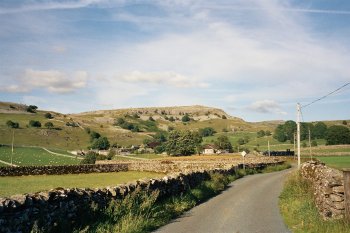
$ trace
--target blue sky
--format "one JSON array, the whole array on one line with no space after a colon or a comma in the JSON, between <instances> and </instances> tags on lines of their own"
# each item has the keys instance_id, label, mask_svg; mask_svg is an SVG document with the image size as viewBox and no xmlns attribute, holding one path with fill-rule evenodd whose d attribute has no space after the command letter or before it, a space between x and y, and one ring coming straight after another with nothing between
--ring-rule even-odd
<instances>
[{"instance_id":1,"label":"blue sky","mask_svg":"<svg viewBox=\"0 0 350 233\"><path fill-rule=\"evenodd\" d=\"M305 105L350 81L350 0L302 0L224 0L220 1L180 0L131 1L122 0L40 1L0 0L0 100L37 105L41 108L66 113L73 113L93 110L153 106L172 106L197 104L222 108L231 115L240 117L248 121L257 121L296 118L295 108L297 101ZM305 109L303 113L305 121L340 119L350 119L350 85L341 91Z\"/></svg>"}]
</instances>

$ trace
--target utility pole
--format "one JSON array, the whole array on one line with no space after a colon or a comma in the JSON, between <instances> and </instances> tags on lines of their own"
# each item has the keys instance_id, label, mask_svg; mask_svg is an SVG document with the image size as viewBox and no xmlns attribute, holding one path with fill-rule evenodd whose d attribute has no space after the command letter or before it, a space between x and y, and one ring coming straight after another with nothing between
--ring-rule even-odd
<instances>
[{"instance_id":1,"label":"utility pole","mask_svg":"<svg viewBox=\"0 0 350 233\"><path fill-rule=\"evenodd\" d=\"M312 160L312 155L311 142L311 132L309 127L309 152L311 160Z\"/></svg>"},{"instance_id":2,"label":"utility pole","mask_svg":"<svg viewBox=\"0 0 350 233\"><path fill-rule=\"evenodd\" d=\"M13 166L13 160L14 146L14 131L13 129L13 133L12 137L13 135L12 140L12 147L11 160L11 166Z\"/></svg>"},{"instance_id":3,"label":"utility pole","mask_svg":"<svg viewBox=\"0 0 350 233\"><path fill-rule=\"evenodd\" d=\"M294 131L293 136L293 141L294 155L294 157L293 155L295 161L296 157L296 134Z\"/></svg>"},{"instance_id":4,"label":"utility pole","mask_svg":"<svg viewBox=\"0 0 350 233\"><path fill-rule=\"evenodd\" d=\"M300 159L300 120L301 110L300 103L297 103L297 147L298 153L297 151L298 161L298 169L300 169L301 162Z\"/></svg>"}]
</instances>

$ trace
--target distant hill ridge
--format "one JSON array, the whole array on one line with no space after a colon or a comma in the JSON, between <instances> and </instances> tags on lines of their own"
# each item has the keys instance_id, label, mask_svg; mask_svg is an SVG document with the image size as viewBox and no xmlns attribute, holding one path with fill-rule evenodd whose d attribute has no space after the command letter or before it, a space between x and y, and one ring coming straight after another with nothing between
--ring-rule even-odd
<instances>
[{"instance_id":1,"label":"distant hill ridge","mask_svg":"<svg viewBox=\"0 0 350 233\"><path fill-rule=\"evenodd\" d=\"M230 119L243 120L239 118L231 116L221 109L217 108L199 105L194 105L192 106L183 106L161 107L150 107L132 108L128 108L108 110L101 110L84 112L76 114L71 114L74 116L84 116L88 115L93 116L99 115L110 116L114 116L120 115L120 116L128 114L130 115L135 114L142 116L151 116L157 119L162 116L181 116L187 114L191 117L195 118L197 120L203 120L225 118Z\"/></svg>"}]
</instances>

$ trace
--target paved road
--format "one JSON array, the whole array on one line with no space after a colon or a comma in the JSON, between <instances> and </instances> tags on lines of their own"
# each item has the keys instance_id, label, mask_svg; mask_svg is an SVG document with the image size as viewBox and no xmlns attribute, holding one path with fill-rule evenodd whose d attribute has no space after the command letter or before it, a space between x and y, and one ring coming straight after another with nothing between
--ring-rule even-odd
<instances>
[{"instance_id":1,"label":"paved road","mask_svg":"<svg viewBox=\"0 0 350 233\"><path fill-rule=\"evenodd\" d=\"M156 231L158 233L281 233L290 232L284 224L278 208L278 197L282 189L285 176L290 170L285 171L247 176L231 183L229 188L221 194L200 205L185 213L184 215Z\"/></svg>"}]
</instances>

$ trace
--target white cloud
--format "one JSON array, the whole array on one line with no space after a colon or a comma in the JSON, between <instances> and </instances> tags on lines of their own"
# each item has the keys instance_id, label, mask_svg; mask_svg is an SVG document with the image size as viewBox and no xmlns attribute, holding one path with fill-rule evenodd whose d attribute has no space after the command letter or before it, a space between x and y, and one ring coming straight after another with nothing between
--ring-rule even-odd
<instances>
[{"instance_id":1,"label":"white cloud","mask_svg":"<svg viewBox=\"0 0 350 233\"><path fill-rule=\"evenodd\" d=\"M249 109L256 112L261 113L268 113L284 115L287 113L283 111L282 111L281 107L276 101L272 100L260 100L262 101L257 101L251 104L248 108Z\"/></svg>"},{"instance_id":2,"label":"white cloud","mask_svg":"<svg viewBox=\"0 0 350 233\"><path fill-rule=\"evenodd\" d=\"M138 71L134 71L132 72L121 76L121 80L126 82L137 83L148 83L162 85L167 85L172 87L185 88L197 88L195 87L204 88L209 86L209 84L207 83L203 83L197 82L194 78L185 76L174 72L151 72L147 73Z\"/></svg>"},{"instance_id":3,"label":"white cloud","mask_svg":"<svg viewBox=\"0 0 350 233\"><path fill-rule=\"evenodd\" d=\"M68 93L73 92L78 89L86 87L87 81L87 72L83 71L77 71L71 74L66 74L66 73L55 70L41 71L37 70L27 69L22 77L17 79L17 83L6 86L0 87L2 91L15 93L26 92L30 92L31 90L41 88L53 93Z\"/></svg>"},{"instance_id":4,"label":"white cloud","mask_svg":"<svg viewBox=\"0 0 350 233\"><path fill-rule=\"evenodd\" d=\"M10 14L27 12L32 11L52 10L63 9L73 9L86 7L95 4L103 3L109 1L103 0L81 0L77 1L71 1L57 2L53 1L43 2L35 1L30 4L26 4L15 8L0 8L0 14Z\"/></svg>"}]
</instances>

